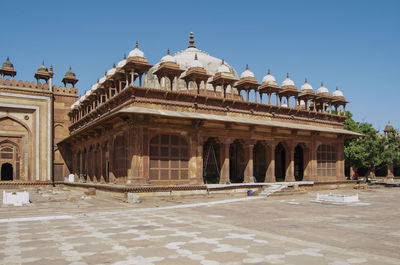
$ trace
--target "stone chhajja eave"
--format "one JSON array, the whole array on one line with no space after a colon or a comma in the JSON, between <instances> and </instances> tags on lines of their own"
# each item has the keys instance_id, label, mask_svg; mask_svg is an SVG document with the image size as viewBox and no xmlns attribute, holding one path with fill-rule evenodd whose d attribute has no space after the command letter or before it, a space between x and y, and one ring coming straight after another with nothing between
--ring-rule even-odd
<instances>
[{"instance_id":1,"label":"stone chhajja eave","mask_svg":"<svg viewBox=\"0 0 400 265\"><path fill-rule=\"evenodd\" d=\"M238 113L251 115L256 112L261 116L269 116L278 119L288 119L292 122L299 121L313 121L323 125L334 126L341 126L346 117L326 113L314 112L293 108L281 108L278 106L266 104L260 104L253 102L247 102L240 100L228 99L207 95L197 95L192 91L169 91L157 89L153 89L142 87L128 87L119 94L112 98L107 102L103 104L74 123L70 127L71 132L75 131L86 126L94 120L90 117L93 117L92 112L96 114L95 116L101 116L111 112L118 108L122 105L126 105L128 99L136 97L135 101L138 102L140 101L149 104L153 103L162 105L166 107L176 107L199 108L211 111L217 107L226 112Z\"/></svg>"},{"instance_id":2,"label":"stone chhajja eave","mask_svg":"<svg viewBox=\"0 0 400 265\"><path fill-rule=\"evenodd\" d=\"M224 115L218 115L202 113L188 112L165 110L160 110L141 107L131 106L132 107L125 108L119 111L119 113L124 114L142 114L176 118L191 119L207 120L211 121L233 123L251 125L255 125L279 128L312 131L328 133L332 133L344 135L351 137L355 137L362 136L362 134L357 133L343 129L337 128L333 128L311 125L288 122L277 121L256 119L252 119L240 117L236 117Z\"/></svg>"}]
</instances>

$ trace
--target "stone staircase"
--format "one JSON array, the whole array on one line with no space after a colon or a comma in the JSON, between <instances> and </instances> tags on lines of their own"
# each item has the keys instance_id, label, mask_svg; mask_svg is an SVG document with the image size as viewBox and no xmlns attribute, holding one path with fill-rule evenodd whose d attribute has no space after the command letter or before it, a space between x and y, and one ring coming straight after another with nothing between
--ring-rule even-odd
<instances>
[{"instance_id":1,"label":"stone staircase","mask_svg":"<svg viewBox=\"0 0 400 265\"><path fill-rule=\"evenodd\" d=\"M305 193L305 191L301 189L298 189L298 185L290 182L283 182L281 183L272 183L267 187L262 190L259 194L259 196L263 196L267 197L272 196L278 196L289 195Z\"/></svg>"}]
</instances>

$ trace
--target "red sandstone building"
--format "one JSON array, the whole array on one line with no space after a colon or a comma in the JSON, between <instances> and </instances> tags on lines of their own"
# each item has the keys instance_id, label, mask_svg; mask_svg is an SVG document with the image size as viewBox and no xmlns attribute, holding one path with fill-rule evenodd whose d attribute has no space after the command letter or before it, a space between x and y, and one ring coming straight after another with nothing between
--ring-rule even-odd
<instances>
[{"instance_id":1,"label":"red sandstone building","mask_svg":"<svg viewBox=\"0 0 400 265\"><path fill-rule=\"evenodd\" d=\"M354 137L359 135L343 129L346 101L342 92L336 89L331 95L323 85L315 92L306 79L299 91L289 76L279 85L269 71L260 84L248 67L239 75L229 64L196 48L192 33L188 48L173 55L168 54L151 66L137 44L129 55L108 71L77 101L73 103L68 114L71 122L69 129L70 135L58 144L69 171L75 175L77 181L127 184L132 185L187 185L209 183L223 183L291 181L309 180L322 181L344 180L344 140L348 137Z\"/></svg>"}]
</instances>

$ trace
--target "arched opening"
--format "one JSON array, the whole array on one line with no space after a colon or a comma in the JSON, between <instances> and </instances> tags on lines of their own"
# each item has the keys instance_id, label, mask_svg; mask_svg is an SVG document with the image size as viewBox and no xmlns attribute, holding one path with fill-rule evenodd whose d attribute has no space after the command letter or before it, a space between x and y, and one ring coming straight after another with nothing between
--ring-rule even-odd
<instances>
[{"instance_id":1,"label":"arched opening","mask_svg":"<svg viewBox=\"0 0 400 265\"><path fill-rule=\"evenodd\" d=\"M303 148L299 145L297 145L295 149L294 156L294 170L295 180L298 181L302 181L304 176L304 155Z\"/></svg>"},{"instance_id":2,"label":"arched opening","mask_svg":"<svg viewBox=\"0 0 400 265\"><path fill-rule=\"evenodd\" d=\"M276 146L275 151L275 172L276 182L281 182L285 181L286 171L286 151L282 143L280 143Z\"/></svg>"},{"instance_id":3,"label":"arched opening","mask_svg":"<svg viewBox=\"0 0 400 265\"><path fill-rule=\"evenodd\" d=\"M107 184L109 181L109 158L108 145L106 142L103 147L102 156L102 162L103 160L102 167L102 175L104 179L104 180Z\"/></svg>"},{"instance_id":4,"label":"arched opening","mask_svg":"<svg viewBox=\"0 0 400 265\"><path fill-rule=\"evenodd\" d=\"M99 145L98 144L95 150L95 159L94 168L96 181L99 182L101 181L101 154Z\"/></svg>"},{"instance_id":5,"label":"arched opening","mask_svg":"<svg viewBox=\"0 0 400 265\"><path fill-rule=\"evenodd\" d=\"M394 166L393 169L393 175L397 177L400 176L400 166Z\"/></svg>"},{"instance_id":6,"label":"arched opening","mask_svg":"<svg viewBox=\"0 0 400 265\"><path fill-rule=\"evenodd\" d=\"M92 181L94 180L94 173L93 169L94 163L94 157L93 153L94 155L93 147L91 146L89 147L88 156L88 176L91 182Z\"/></svg>"},{"instance_id":7,"label":"arched opening","mask_svg":"<svg viewBox=\"0 0 400 265\"><path fill-rule=\"evenodd\" d=\"M9 163L3 163L1 167L1 180L4 181L12 181L13 179L13 165Z\"/></svg>"},{"instance_id":8,"label":"arched opening","mask_svg":"<svg viewBox=\"0 0 400 265\"><path fill-rule=\"evenodd\" d=\"M87 152L86 148L85 148L82 154L82 176L84 181L87 181L88 177L87 176Z\"/></svg>"},{"instance_id":9,"label":"arched opening","mask_svg":"<svg viewBox=\"0 0 400 265\"><path fill-rule=\"evenodd\" d=\"M219 183L220 177L220 172L221 168L220 161L220 147L219 145L214 138L210 138L204 143L203 148L203 180L205 184L215 184Z\"/></svg>"},{"instance_id":10,"label":"arched opening","mask_svg":"<svg viewBox=\"0 0 400 265\"><path fill-rule=\"evenodd\" d=\"M375 175L379 177L384 177L388 175L388 168L386 164L382 164L378 166L377 166L375 170Z\"/></svg>"},{"instance_id":11,"label":"arched opening","mask_svg":"<svg viewBox=\"0 0 400 265\"><path fill-rule=\"evenodd\" d=\"M266 173L267 169L267 157L266 148L264 144L258 141L254 147L253 154L254 160L253 158L254 177L256 178L256 182L265 182Z\"/></svg>"},{"instance_id":12,"label":"arched opening","mask_svg":"<svg viewBox=\"0 0 400 265\"><path fill-rule=\"evenodd\" d=\"M235 140L230 146L229 154L230 158L230 163L229 161L230 169L230 182L233 183L242 183L244 180L245 160L244 153L245 155L244 149L242 144L239 140Z\"/></svg>"}]
</instances>

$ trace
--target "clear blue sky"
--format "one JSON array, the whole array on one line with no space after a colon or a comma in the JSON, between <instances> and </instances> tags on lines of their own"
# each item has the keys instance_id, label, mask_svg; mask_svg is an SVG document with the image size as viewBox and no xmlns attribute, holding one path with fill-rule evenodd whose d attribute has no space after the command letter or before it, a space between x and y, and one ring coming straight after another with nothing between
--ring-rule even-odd
<instances>
[{"instance_id":1,"label":"clear blue sky","mask_svg":"<svg viewBox=\"0 0 400 265\"><path fill-rule=\"evenodd\" d=\"M1 8L0 62L9 56L17 71L17 79L32 80L36 69L44 59L46 66L53 65L55 73L55 84L61 84L61 80L70 65L79 79L78 87L81 94L118 61L133 48L137 39L151 65L157 63L169 47L174 52L185 49L190 31L194 31L197 48L204 50L216 57L223 58L241 74L247 63L260 82L269 67L280 84L288 71L299 88L306 77L316 90L322 81L331 93L338 85L350 103L347 108L353 112L355 120L372 122L381 131L389 120L396 128L400 128L400 1L204 1L14 1L3 1Z\"/></svg>"}]
</instances>

